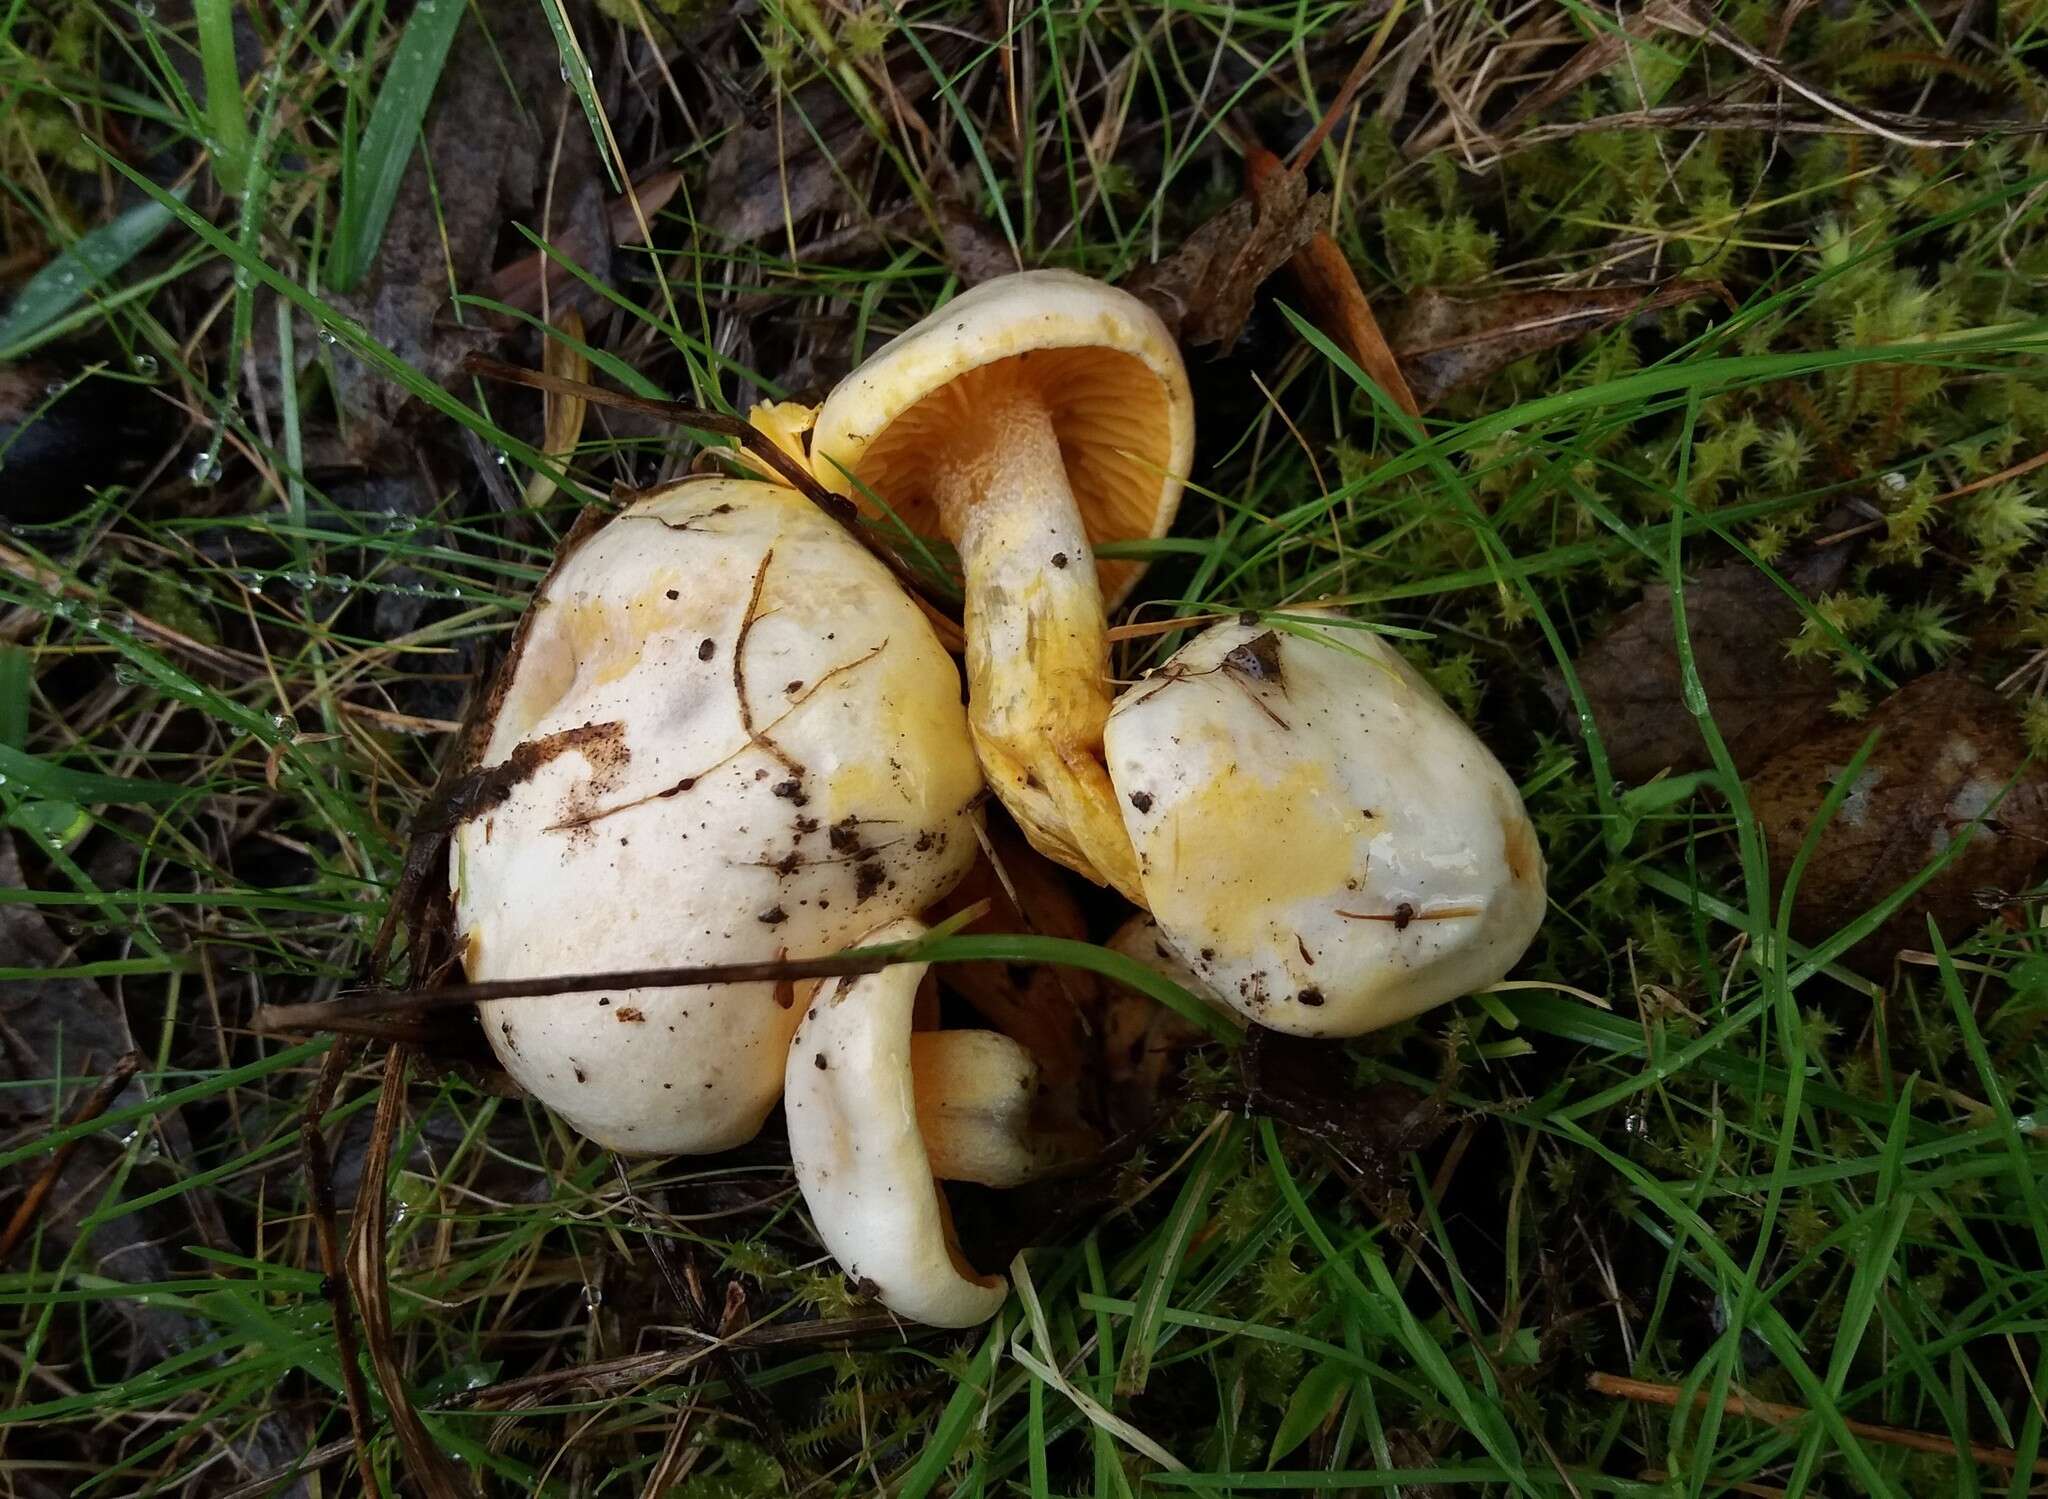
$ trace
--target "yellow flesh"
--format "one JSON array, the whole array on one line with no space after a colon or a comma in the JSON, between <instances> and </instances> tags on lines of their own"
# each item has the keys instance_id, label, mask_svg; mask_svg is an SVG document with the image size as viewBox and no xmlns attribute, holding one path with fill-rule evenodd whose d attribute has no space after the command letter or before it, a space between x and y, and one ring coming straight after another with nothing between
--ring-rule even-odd
<instances>
[{"instance_id":1,"label":"yellow flesh","mask_svg":"<svg viewBox=\"0 0 2048 1499\"><path fill-rule=\"evenodd\" d=\"M1112 700L1103 599L1086 534L1048 407L1033 384L1003 363L959 379L926 404L944 404L944 440L932 451L932 490L945 531L960 551L964 577L970 728L988 781L1038 850L1143 904L1136 860L1103 762L1102 734Z\"/></svg>"}]
</instances>

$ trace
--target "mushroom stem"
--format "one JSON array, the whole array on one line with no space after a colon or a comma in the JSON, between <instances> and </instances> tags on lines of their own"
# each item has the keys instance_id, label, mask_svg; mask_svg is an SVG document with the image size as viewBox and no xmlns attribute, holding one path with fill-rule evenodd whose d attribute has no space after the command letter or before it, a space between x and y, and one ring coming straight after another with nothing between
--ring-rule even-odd
<instances>
[{"instance_id":1,"label":"mushroom stem","mask_svg":"<svg viewBox=\"0 0 2048 1499\"><path fill-rule=\"evenodd\" d=\"M933 495L963 563L970 727L989 783L1043 853L1143 904L1137 864L1103 760L1103 730L1111 706L1105 612L1093 555L1049 411L1040 395L997 365L955 382L947 391L956 417L934 475Z\"/></svg>"},{"instance_id":2,"label":"mushroom stem","mask_svg":"<svg viewBox=\"0 0 2048 1499\"><path fill-rule=\"evenodd\" d=\"M993 1187L1016 1187L1040 1174L1050 1162L1052 1141L1035 1139L1031 1128L1038 1083L1038 1066L1020 1044L996 1032L975 1030L916 1032L909 1039L915 1111L933 1176L941 1180L970 1181Z\"/></svg>"}]
</instances>

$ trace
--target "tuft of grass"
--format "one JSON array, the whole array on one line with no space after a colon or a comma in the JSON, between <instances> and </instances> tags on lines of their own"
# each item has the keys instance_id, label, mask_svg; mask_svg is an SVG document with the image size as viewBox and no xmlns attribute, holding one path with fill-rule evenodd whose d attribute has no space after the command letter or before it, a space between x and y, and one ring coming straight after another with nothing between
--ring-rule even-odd
<instances>
[{"instance_id":1,"label":"tuft of grass","mask_svg":"<svg viewBox=\"0 0 2048 1499\"><path fill-rule=\"evenodd\" d=\"M533 364L556 339L625 389L727 409L817 390L957 289L972 252L1118 277L1168 251L1238 192L1241 133L1291 146L1385 29L1359 107L1315 153L1336 236L1384 316L1423 284L1469 294L1711 275L1734 294L1524 358L1413 421L1339 355L1281 280L1236 348L1197 356L1202 464L1172 537L1104 549L1150 562L1138 618L1340 600L1413 653L1519 777L1550 856L1553 912L1519 980L1344 1049L1348 1087L1430 1095L1450 1117L1436 1143L1367 1164L1274 1120L1233 1118L1243 1079L1221 1045L1192 1057L1176 1106L1090 1210L1028 1252L1004 1318L967 1336L879 1333L810 1234L775 1137L717 1159L617 1163L452 1053L410 1073L382 1179L362 1180L384 1054L345 1054L326 1117L344 1228L359 1192L387 1197L388 1357L433 1443L487 1492L710 1496L1461 1492L1536 1495L2032 1493L2048 1388L2048 952L2034 888L1874 977L1841 966L1882 909L1800 944L1698 673L1686 668L1703 768L1628 786L1553 699L1584 705L1571 661L1650 585L1667 585L1683 644L1694 571L1736 561L1783 587L1801 547L1861 527L1854 558L1783 650L1834 672L1845 718L1939 662L2003 685L2042 741L2048 604L2037 459L2048 450L2048 153L2033 134L1969 125L1967 147L1914 148L1810 109L1718 40L1582 7L959 3L477 6L73 4L0 10L0 361L35 361L49 411L123 402L164 433L79 502L0 464L9 525L0 542L0 820L21 874L0 893L0 1212L67 1141L75 1162L0 1278L0 1493L402 1492L415 1480L372 1372L368 1445L357 1454L299 1123L336 1043L252 1033L257 1004L322 998L359 977L419 809L474 689L581 504L698 462L690 439L593 414L567 457L548 457L539 402L450 373L473 341ZM1723 4L1716 25L1864 120L2040 119L2039 21L2026 7ZM436 87L474 63L565 83L473 126L493 172L519 152L536 162L532 200L471 213L480 157L434 131ZM949 956L1074 966L1146 984L1106 952L1023 936L947 938ZM100 1119L61 1122L118 1042L148 1059ZM378 265L424 267L416 321L345 294ZM1609 63L1522 120L1515 105L1605 37ZM675 194L593 238L605 199L674 171ZM732 1336L710 1352L674 1291L696 1284ZM1118 669L1133 676L1174 649L1172 633L1127 642ZM1661 1388L1664 1405L1596 1394L1595 1371ZM1746 1417L1744 1399L1800 1407L1791 1423ZM1933 1437L1934 1453L1871 1438L1870 1426ZM933 570L946 550L885 532Z\"/></svg>"}]
</instances>

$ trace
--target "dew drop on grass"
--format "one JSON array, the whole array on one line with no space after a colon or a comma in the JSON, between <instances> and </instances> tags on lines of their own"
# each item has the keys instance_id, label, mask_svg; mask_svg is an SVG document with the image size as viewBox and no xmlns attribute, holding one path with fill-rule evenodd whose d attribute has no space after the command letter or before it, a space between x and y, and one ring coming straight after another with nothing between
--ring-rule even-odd
<instances>
[{"instance_id":1,"label":"dew drop on grass","mask_svg":"<svg viewBox=\"0 0 2048 1499\"><path fill-rule=\"evenodd\" d=\"M134 9L138 17L145 21L153 20L156 13L156 6L153 0L135 0Z\"/></svg>"},{"instance_id":2,"label":"dew drop on grass","mask_svg":"<svg viewBox=\"0 0 2048 1499\"><path fill-rule=\"evenodd\" d=\"M154 376L158 372L159 362L153 355L140 354L133 357L130 362L132 370L137 374L146 377Z\"/></svg>"},{"instance_id":3,"label":"dew drop on grass","mask_svg":"<svg viewBox=\"0 0 2048 1499\"><path fill-rule=\"evenodd\" d=\"M189 482L202 487L209 487L220 480L223 473L222 464L212 452L202 452L194 458L187 471Z\"/></svg>"},{"instance_id":4,"label":"dew drop on grass","mask_svg":"<svg viewBox=\"0 0 2048 1499\"><path fill-rule=\"evenodd\" d=\"M319 342L330 347L339 343L337 335L330 329L323 328L317 331L317 338Z\"/></svg>"},{"instance_id":5,"label":"dew drop on grass","mask_svg":"<svg viewBox=\"0 0 2048 1499\"><path fill-rule=\"evenodd\" d=\"M601 1289L594 1285L585 1284L582 1289L582 1293L585 1306L594 1312L603 1304L604 1297Z\"/></svg>"},{"instance_id":6,"label":"dew drop on grass","mask_svg":"<svg viewBox=\"0 0 2048 1499\"><path fill-rule=\"evenodd\" d=\"M343 74L347 74L353 71L356 65L356 57L352 51L345 50L335 55L334 66L336 71Z\"/></svg>"}]
</instances>

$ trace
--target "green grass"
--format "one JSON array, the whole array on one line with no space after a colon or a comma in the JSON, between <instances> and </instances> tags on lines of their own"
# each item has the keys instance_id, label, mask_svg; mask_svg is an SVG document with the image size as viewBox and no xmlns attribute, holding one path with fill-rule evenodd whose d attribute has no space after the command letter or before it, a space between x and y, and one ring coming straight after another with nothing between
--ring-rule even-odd
<instances>
[{"instance_id":1,"label":"green grass","mask_svg":"<svg viewBox=\"0 0 2048 1499\"><path fill-rule=\"evenodd\" d=\"M1724 562L1781 570L1844 501L1879 525L1788 647L1830 663L1847 720L1937 662L2003 684L2042 741L2048 596L2037 473L1943 500L2048 448L2048 152L2027 134L1917 150L1871 136L1588 123L1710 96L1778 98L1711 40L1658 29L1503 145L1437 125L1448 92L1490 124L1615 16L1560 6L1551 51L1518 51L1528 11L1406 5L1360 98L1310 168L1383 320L1407 293L1711 275L1733 293L1528 357L1411 421L1291 307L1265 307L1238 350L1196 354L1203 462L1172 538L1114 549L1151 560L1138 618L1341 599L1408 645L1524 784L1551 862L1552 917L1517 977L1551 986L1470 998L1348 1048L1350 1085L1436 1094L1450 1128L1368 1190L1340 1154L1281 1123L1229 1113L1239 1076L1219 1043L1103 1205L1028 1254L1001 1322L965 1336L835 1337L865 1310L819 1253L774 1135L728 1158L618 1163L468 1069L414 1067L385 1179L393 1356L431 1441L493 1492L636 1496L684 1421L680 1494L1121 1495L1185 1493L2030 1494L2048 1420L2048 951L2034 898L1869 979L1839 962L1884 913L1847 911L1826 938L1797 942L1709 696L1684 658L1706 768L1635 787L1566 727L1544 689L1645 587ZM602 380L723 409L811 388L957 289L939 206L953 201L1018 260L1119 278L1166 252L1239 190L1236 135L1249 122L1283 152L1320 114L1386 11L1334 3L767 4L709 32L704 5L509 6L434 6L0 3L0 355L152 418L151 447L87 503L0 537L0 808L26 877L0 897L49 947L0 971L0 1014L48 1063L0 1077L0 1184L22 1184L70 1139L79 1163L0 1279L0 1495L285 1492L302 1460L324 1494L362 1491L300 1152L299 1117L330 1044L252 1033L255 1006L325 997L357 978L453 722L582 501L685 468L683 439L592 417L566 460L545 455L537 400L423 367L345 293L403 248L436 280L435 338L503 326L499 354L538 366L542 320L486 272L529 253L566 268L551 307L585 288L583 350ZM1852 5L1802 11L1781 54L1800 79L1862 109L2042 119L2040 8ZM473 156L435 133L427 105L465 54L515 75L529 36L568 88L475 124L494 161L523 128L597 190L676 168L678 191L601 264L563 230L578 178L484 232L481 275L459 273ZM825 141L828 206L736 243L711 163L753 109L797 157ZM146 1057L141 1094L83 1126L52 1119L111 1057L78 1050L117 1011ZM384 1068L377 1048L349 1067L324 1126L351 1191ZM731 1358L708 1355L668 1287L682 1264L750 1328ZM1852 1422L2013 1449L2018 1471L1868 1441ZM374 1378L367 1471L400 1493L408 1465ZM1116 961L1024 937L959 939L947 956ZM377 382L412 398L396 464L359 395ZM1592 1371L1677 1386L1675 1409L1592 1394ZM1767 51L1781 8L1739 0L1718 19ZM1734 1394L1806 1409L1784 1426L1722 1414ZM665 1350L663 1363L579 1380L567 1371ZM564 486L537 514L517 498L533 472ZM1164 659L1170 635L1127 647L1129 673ZM408 210L400 183L422 161L435 191ZM773 160L742 189L780 197Z\"/></svg>"}]
</instances>

